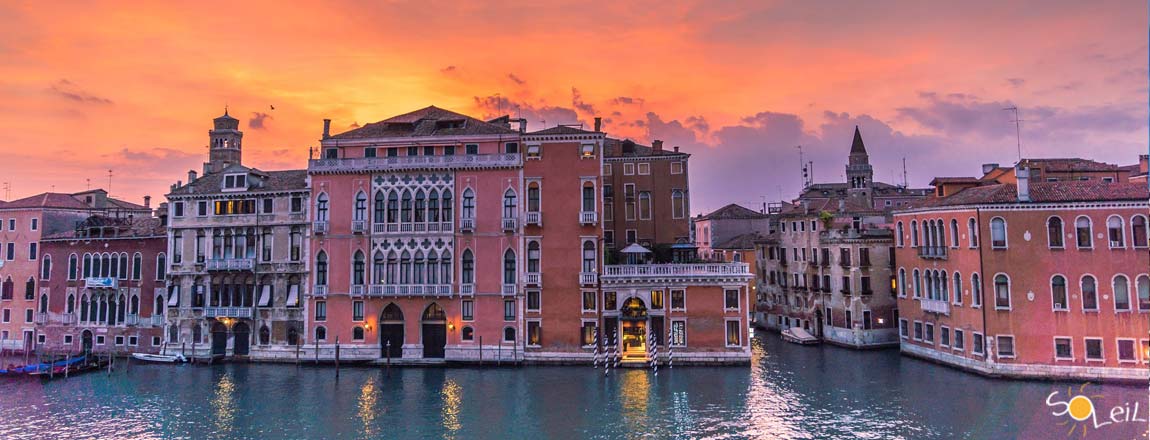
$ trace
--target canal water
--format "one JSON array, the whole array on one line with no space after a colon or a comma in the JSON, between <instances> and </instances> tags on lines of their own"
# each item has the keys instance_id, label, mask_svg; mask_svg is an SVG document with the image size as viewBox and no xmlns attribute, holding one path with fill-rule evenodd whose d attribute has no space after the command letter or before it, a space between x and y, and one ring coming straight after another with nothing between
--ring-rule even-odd
<instances>
[{"instance_id":1,"label":"canal water","mask_svg":"<svg viewBox=\"0 0 1150 440\"><path fill-rule=\"evenodd\" d=\"M1145 438L1146 422L1113 423L1096 427L1064 416L1054 417L1046 403L1049 393L1059 391L1055 401L1067 401L1066 392L1089 395L1103 424L1112 407L1140 403L1138 417L1146 419L1147 388L1140 386L1008 381L988 379L900 356L896 350L861 352L826 346L811 347L786 344L771 334L754 338L752 366L660 369L657 376L646 370L613 370L608 378L590 367L461 368L393 368L389 375L379 368L343 368L337 381L334 368L268 364L200 366L135 365L112 373L94 373L49 383L20 379L0 379L0 439L86 438L308 438L542 439L547 438L860 438L869 439L994 438L1082 438L1081 429L1086 429L1087 438Z\"/></svg>"}]
</instances>

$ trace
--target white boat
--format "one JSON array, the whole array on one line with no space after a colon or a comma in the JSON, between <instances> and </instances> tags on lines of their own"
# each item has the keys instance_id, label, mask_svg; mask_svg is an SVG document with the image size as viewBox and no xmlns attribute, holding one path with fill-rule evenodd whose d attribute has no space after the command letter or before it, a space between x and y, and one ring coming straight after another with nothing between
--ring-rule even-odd
<instances>
[{"instance_id":1,"label":"white boat","mask_svg":"<svg viewBox=\"0 0 1150 440\"><path fill-rule=\"evenodd\" d=\"M819 340L803 329L799 327L791 327L781 332L782 336L785 341L802 345L818 344Z\"/></svg>"},{"instance_id":2,"label":"white boat","mask_svg":"<svg viewBox=\"0 0 1150 440\"><path fill-rule=\"evenodd\" d=\"M137 353L133 353L132 357L138 360L147 362L166 363L184 363L188 360L181 354L159 354Z\"/></svg>"}]
</instances>

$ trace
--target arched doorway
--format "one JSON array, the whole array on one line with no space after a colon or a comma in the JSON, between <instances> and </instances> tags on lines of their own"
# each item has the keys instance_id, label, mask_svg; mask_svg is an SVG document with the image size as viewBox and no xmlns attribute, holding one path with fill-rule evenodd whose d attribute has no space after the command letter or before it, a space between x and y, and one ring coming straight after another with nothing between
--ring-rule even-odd
<instances>
[{"instance_id":1,"label":"arched doorway","mask_svg":"<svg viewBox=\"0 0 1150 440\"><path fill-rule=\"evenodd\" d=\"M646 327L648 316L647 308L640 298L633 297L624 301L620 309L621 339L623 353L625 357L629 355L646 357Z\"/></svg>"},{"instance_id":2,"label":"arched doorway","mask_svg":"<svg viewBox=\"0 0 1150 440\"><path fill-rule=\"evenodd\" d=\"M396 304L391 303L382 311L379 323L381 353L381 357L402 358L402 348L404 341L404 331L403 314L400 308Z\"/></svg>"},{"instance_id":3,"label":"arched doorway","mask_svg":"<svg viewBox=\"0 0 1150 440\"><path fill-rule=\"evenodd\" d=\"M213 356L226 354L227 342L227 327L222 323L217 321L212 324L211 329L211 353Z\"/></svg>"},{"instance_id":4,"label":"arched doorway","mask_svg":"<svg viewBox=\"0 0 1150 440\"><path fill-rule=\"evenodd\" d=\"M84 330L81 335L81 348L83 353L90 353L92 349L93 345L93 333L89 330Z\"/></svg>"},{"instance_id":5,"label":"arched doorway","mask_svg":"<svg viewBox=\"0 0 1150 440\"><path fill-rule=\"evenodd\" d=\"M238 322L233 327L233 335L234 339L233 344L233 355L248 355L250 351L251 330L248 324L244 322Z\"/></svg>"},{"instance_id":6,"label":"arched doorway","mask_svg":"<svg viewBox=\"0 0 1150 440\"><path fill-rule=\"evenodd\" d=\"M432 303L425 310L421 318L422 328L422 332L423 358L444 358L444 350L446 343L446 316L444 310L436 303Z\"/></svg>"}]
</instances>

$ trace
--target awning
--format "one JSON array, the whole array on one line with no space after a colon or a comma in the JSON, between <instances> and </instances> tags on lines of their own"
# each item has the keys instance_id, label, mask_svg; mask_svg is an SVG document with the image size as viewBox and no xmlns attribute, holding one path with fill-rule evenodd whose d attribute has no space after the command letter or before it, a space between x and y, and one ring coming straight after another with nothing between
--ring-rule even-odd
<instances>
[{"instance_id":1,"label":"awning","mask_svg":"<svg viewBox=\"0 0 1150 440\"><path fill-rule=\"evenodd\" d=\"M287 301L286 305L289 307L295 307L299 305L299 291L298 293L299 286L294 284L289 287L289 292Z\"/></svg>"},{"instance_id":2,"label":"awning","mask_svg":"<svg viewBox=\"0 0 1150 440\"><path fill-rule=\"evenodd\" d=\"M636 243L632 243L619 252L629 254L652 253L650 250Z\"/></svg>"},{"instance_id":3,"label":"awning","mask_svg":"<svg viewBox=\"0 0 1150 440\"><path fill-rule=\"evenodd\" d=\"M166 306L175 307L179 305L180 291L179 285L173 285L169 290L169 298Z\"/></svg>"},{"instance_id":4,"label":"awning","mask_svg":"<svg viewBox=\"0 0 1150 440\"><path fill-rule=\"evenodd\" d=\"M269 307L271 300L271 285L264 285L258 302L258 307Z\"/></svg>"}]
</instances>

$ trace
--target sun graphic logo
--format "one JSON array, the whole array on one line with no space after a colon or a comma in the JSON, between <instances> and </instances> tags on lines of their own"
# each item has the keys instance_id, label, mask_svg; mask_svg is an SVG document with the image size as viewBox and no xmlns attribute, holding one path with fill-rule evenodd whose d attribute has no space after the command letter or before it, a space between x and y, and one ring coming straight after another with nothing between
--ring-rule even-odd
<instances>
[{"instance_id":1,"label":"sun graphic logo","mask_svg":"<svg viewBox=\"0 0 1150 440\"><path fill-rule=\"evenodd\" d=\"M1064 397L1060 391L1054 391L1048 395L1046 402L1047 406L1055 409L1051 414L1057 417L1067 416L1070 420L1061 421L1058 426L1068 426L1067 436L1073 436L1077 433L1082 437L1086 436L1089 428L1098 429L1105 426L1117 423L1136 422L1146 423L1146 418L1140 409L1140 402L1135 401L1132 407L1129 402L1124 405L1117 405L1107 411L1098 407L1096 402L1101 402L1103 395L1087 395L1085 391L1089 383L1085 383L1076 390L1067 387Z\"/></svg>"}]
</instances>

